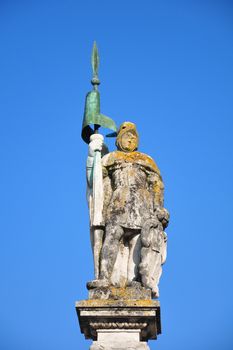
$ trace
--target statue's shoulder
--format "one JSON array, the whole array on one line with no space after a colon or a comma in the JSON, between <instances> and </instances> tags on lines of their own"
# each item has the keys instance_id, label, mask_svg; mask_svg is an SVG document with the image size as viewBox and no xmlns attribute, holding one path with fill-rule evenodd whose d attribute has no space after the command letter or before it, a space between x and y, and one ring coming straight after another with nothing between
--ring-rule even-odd
<instances>
[{"instance_id":1,"label":"statue's shoulder","mask_svg":"<svg viewBox=\"0 0 233 350\"><path fill-rule=\"evenodd\" d=\"M124 163L122 162L129 163L133 163L138 164L147 168L152 171L157 172L155 173L160 173L159 168L151 157L143 153L137 151L128 153L120 151L116 151L106 154L102 159L102 165L106 167L110 167L116 163Z\"/></svg>"},{"instance_id":2,"label":"statue's shoulder","mask_svg":"<svg viewBox=\"0 0 233 350\"><path fill-rule=\"evenodd\" d=\"M152 171L156 172L156 173L160 174L159 168L155 162L152 157L144 153L138 152L132 152L135 153L135 162L147 168Z\"/></svg>"},{"instance_id":3,"label":"statue's shoulder","mask_svg":"<svg viewBox=\"0 0 233 350\"><path fill-rule=\"evenodd\" d=\"M122 157L118 154L120 153L124 153L119 151L118 151L115 151L111 152L105 155L102 159L102 165L106 167L109 167L113 165L117 160L121 158Z\"/></svg>"}]
</instances>

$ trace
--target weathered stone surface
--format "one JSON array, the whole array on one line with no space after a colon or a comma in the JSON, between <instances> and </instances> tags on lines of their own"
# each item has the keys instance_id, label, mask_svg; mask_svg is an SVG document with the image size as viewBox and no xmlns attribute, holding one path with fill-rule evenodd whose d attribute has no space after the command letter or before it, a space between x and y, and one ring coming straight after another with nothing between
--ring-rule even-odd
<instances>
[{"instance_id":1,"label":"weathered stone surface","mask_svg":"<svg viewBox=\"0 0 233 350\"><path fill-rule=\"evenodd\" d=\"M99 135L93 135L89 147L89 155L87 161L88 198L90 211L91 235L94 257L96 281L92 281L96 288L112 286L119 287L125 287L133 281L139 282L143 287L151 289L154 297L159 297L158 284L162 270L161 266L166 260L166 244L167 238L164 230L169 220L169 214L163 206L163 191L164 187L160 171L151 157L137 151L138 145L138 135L135 124L125 121L118 130L116 143L118 151L109 153L103 152L103 137ZM95 191L92 187L92 179L96 169L100 169L100 160L95 156L102 151L102 163L103 184L97 175L98 184L98 200L95 200ZM91 297L96 296L99 292L103 297L107 295L107 291L103 292L99 290L90 292ZM101 218L96 227L94 219L95 215ZM103 194L99 193L99 188L103 188Z\"/></svg>"},{"instance_id":2,"label":"weathered stone surface","mask_svg":"<svg viewBox=\"0 0 233 350\"><path fill-rule=\"evenodd\" d=\"M76 309L79 319L81 331L87 339L99 340L98 334L106 334L107 330L121 331L121 334L125 333L136 334L128 331L137 330L139 341L146 341L150 339L156 339L157 335L161 333L160 314L160 309L159 302L154 300L118 300L114 301L109 299L105 300L100 299L90 300L91 299L82 301L76 303Z\"/></svg>"},{"instance_id":3,"label":"weathered stone surface","mask_svg":"<svg viewBox=\"0 0 233 350\"><path fill-rule=\"evenodd\" d=\"M102 299L123 300L142 300L151 299L151 291L152 290L143 288L140 284L138 284L138 283L131 287L115 287L111 286L107 287L91 288L89 290L89 299Z\"/></svg>"}]
</instances>

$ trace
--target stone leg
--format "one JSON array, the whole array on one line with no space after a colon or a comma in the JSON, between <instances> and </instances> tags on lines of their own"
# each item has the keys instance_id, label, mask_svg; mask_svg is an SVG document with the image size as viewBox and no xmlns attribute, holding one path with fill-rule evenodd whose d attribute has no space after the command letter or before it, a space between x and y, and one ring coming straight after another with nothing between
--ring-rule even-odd
<instances>
[{"instance_id":1,"label":"stone leg","mask_svg":"<svg viewBox=\"0 0 233 350\"><path fill-rule=\"evenodd\" d=\"M121 239L124 233L123 228L119 226L116 226L109 224L107 225L106 226L106 232L101 254L101 268L100 279L105 279L109 280L110 279L117 256Z\"/></svg>"},{"instance_id":2,"label":"stone leg","mask_svg":"<svg viewBox=\"0 0 233 350\"><path fill-rule=\"evenodd\" d=\"M138 267L140 262L141 256L141 243L140 234L136 234L129 242L129 249L128 268L127 275L128 283L132 281L137 279L138 273Z\"/></svg>"}]
</instances>

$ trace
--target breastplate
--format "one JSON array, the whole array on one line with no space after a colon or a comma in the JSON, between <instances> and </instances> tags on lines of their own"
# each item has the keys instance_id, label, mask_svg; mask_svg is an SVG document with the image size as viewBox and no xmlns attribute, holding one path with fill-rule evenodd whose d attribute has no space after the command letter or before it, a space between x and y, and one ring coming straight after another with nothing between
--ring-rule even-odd
<instances>
[{"instance_id":1,"label":"breastplate","mask_svg":"<svg viewBox=\"0 0 233 350\"><path fill-rule=\"evenodd\" d=\"M121 164L121 166L115 166L117 167L113 170L112 177L112 185L113 191L120 187L131 188L145 188L146 186L146 176L145 172L143 172L139 165L130 163L125 163L127 164Z\"/></svg>"}]
</instances>

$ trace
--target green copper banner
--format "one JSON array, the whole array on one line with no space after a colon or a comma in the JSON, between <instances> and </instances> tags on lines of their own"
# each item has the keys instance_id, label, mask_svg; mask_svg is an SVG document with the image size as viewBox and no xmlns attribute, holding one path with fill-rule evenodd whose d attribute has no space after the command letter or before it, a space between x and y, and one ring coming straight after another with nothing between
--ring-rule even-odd
<instances>
[{"instance_id":1,"label":"green copper banner","mask_svg":"<svg viewBox=\"0 0 233 350\"><path fill-rule=\"evenodd\" d=\"M115 132L117 131L117 127L114 121L110 118L100 113L100 95L98 91L94 90L87 94L86 98L84 115L82 129L82 136L83 140L87 143L89 143L90 136L94 133L94 129L90 126L93 125L101 126L103 127L111 130Z\"/></svg>"},{"instance_id":2,"label":"green copper banner","mask_svg":"<svg viewBox=\"0 0 233 350\"><path fill-rule=\"evenodd\" d=\"M100 84L98 77L98 71L99 59L97 47L94 41L92 56L92 61L93 77L92 79L93 91L89 92L86 97L84 115L83 119L82 132L82 137L85 142L89 144L90 137L100 126L112 130L114 133L107 136L116 136L117 127L114 121L110 118L100 113L100 95L96 87ZM94 129L90 126L94 125Z\"/></svg>"}]
</instances>

